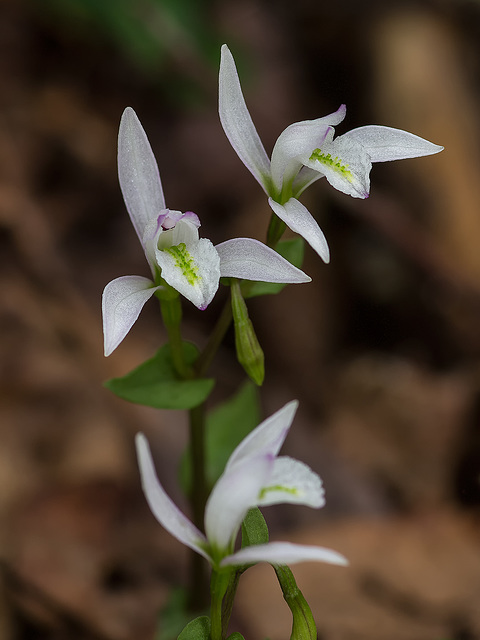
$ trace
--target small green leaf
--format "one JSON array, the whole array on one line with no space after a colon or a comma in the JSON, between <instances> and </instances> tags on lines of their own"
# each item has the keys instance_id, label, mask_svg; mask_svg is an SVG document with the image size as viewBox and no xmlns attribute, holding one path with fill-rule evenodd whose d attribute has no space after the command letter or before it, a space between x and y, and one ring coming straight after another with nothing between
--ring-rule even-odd
<instances>
[{"instance_id":1,"label":"small green leaf","mask_svg":"<svg viewBox=\"0 0 480 640\"><path fill-rule=\"evenodd\" d=\"M124 376L106 381L104 385L119 397L134 403L161 409L190 409L204 402L214 387L214 379L203 379L183 380L179 379L174 369L171 357L170 345L166 344L151 358ZM194 344L183 342L183 348L186 364L193 364L198 356L198 351Z\"/></svg>"},{"instance_id":2,"label":"small green leaf","mask_svg":"<svg viewBox=\"0 0 480 640\"><path fill-rule=\"evenodd\" d=\"M279 242L275 248L275 250L297 268L301 268L303 262L304 252L304 242L302 238L298 237ZM277 294L287 285L275 283L256 282L251 285L244 285L244 296L246 299L258 296Z\"/></svg>"},{"instance_id":3,"label":"small green leaf","mask_svg":"<svg viewBox=\"0 0 480 640\"><path fill-rule=\"evenodd\" d=\"M188 623L180 634L177 640L210 640L210 618L207 616L200 616Z\"/></svg>"},{"instance_id":4,"label":"small green leaf","mask_svg":"<svg viewBox=\"0 0 480 640\"><path fill-rule=\"evenodd\" d=\"M268 543L269 537L268 527L264 518L259 508L255 507L249 510L242 523L242 540L241 544L242 548L255 545Z\"/></svg>"},{"instance_id":5,"label":"small green leaf","mask_svg":"<svg viewBox=\"0 0 480 640\"><path fill-rule=\"evenodd\" d=\"M235 632L228 636L227 640L244 640L244 639L243 635L238 632Z\"/></svg>"},{"instance_id":6,"label":"small green leaf","mask_svg":"<svg viewBox=\"0 0 480 640\"><path fill-rule=\"evenodd\" d=\"M235 448L260 422L260 411L258 389L248 380L237 393L216 408L206 418L206 475L209 488L213 486L222 473L229 457ZM188 494L191 486L191 473L190 450L188 447L183 456L180 467L180 483L184 491Z\"/></svg>"}]
</instances>

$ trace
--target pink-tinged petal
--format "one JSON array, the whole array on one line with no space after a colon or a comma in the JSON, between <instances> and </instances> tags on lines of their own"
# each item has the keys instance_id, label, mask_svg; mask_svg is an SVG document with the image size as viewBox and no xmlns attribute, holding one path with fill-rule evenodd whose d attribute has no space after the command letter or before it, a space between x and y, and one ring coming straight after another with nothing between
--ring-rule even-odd
<instances>
[{"instance_id":1,"label":"pink-tinged petal","mask_svg":"<svg viewBox=\"0 0 480 640\"><path fill-rule=\"evenodd\" d=\"M124 276L116 279L107 284L104 290L102 298L102 306L104 341L105 356L109 356L125 337L137 319L144 305L153 295L159 287L155 287L153 282L147 278L139 276Z\"/></svg>"},{"instance_id":2,"label":"pink-tinged petal","mask_svg":"<svg viewBox=\"0 0 480 640\"><path fill-rule=\"evenodd\" d=\"M341 105L337 111L324 117L313 120L308 120L292 124L283 131L275 143L271 159L271 174L274 187L280 192L283 185L293 180L303 165L302 159L304 155L319 147L327 140L332 140L334 131L333 126L337 125L344 119L346 112L346 105Z\"/></svg>"},{"instance_id":3,"label":"pink-tinged petal","mask_svg":"<svg viewBox=\"0 0 480 640\"><path fill-rule=\"evenodd\" d=\"M140 433L135 438L139 468L141 475L142 487L148 503L153 514L158 521L167 531L181 542L203 556L210 561L210 557L206 550L208 546L206 538L178 508L165 492L157 477L148 442L144 435Z\"/></svg>"},{"instance_id":4,"label":"pink-tinged petal","mask_svg":"<svg viewBox=\"0 0 480 640\"><path fill-rule=\"evenodd\" d=\"M273 455L257 455L243 460L234 466L226 469L215 485L206 504L205 517L205 529L208 540L212 547L228 552L232 548L239 528L247 512L251 507L256 506L261 488L268 480L273 468Z\"/></svg>"},{"instance_id":5,"label":"pink-tinged petal","mask_svg":"<svg viewBox=\"0 0 480 640\"><path fill-rule=\"evenodd\" d=\"M275 283L289 283L294 284L310 282L311 278L302 271L293 265L275 251L257 240L249 238L236 238L223 242L215 247L220 257L220 272L222 277L232 277L242 279Z\"/></svg>"},{"instance_id":6,"label":"pink-tinged petal","mask_svg":"<svg viewBox=\"0 0 480 640\"><path fill-rule=\"evenodd\" d=\"M275 458L273 471L267 486L262 487L261 496L257 506L264 506L285 503L303 505L315 508L319 508L325 505L324 491L320 477L303 462L286 456Z\"/></svg>"},{"instance_id":7,"label":"pink-tinged petal","mask_svg":"<svg viewBox=\"0 0 480 640\"><path fill-rule=\"evenodd\" d=\"M291 198L283 205L276 202L271 198L268 199L269 205L277 216L286 223L289 228L303 237L325 262L328 263L330 259L328 244L323 233L315 220L306 207L295 198Z\"/></svg>"},{"instance_id":8,"label":"pink-tinged petal","mask_svg":"<svg viewBox=\"0 0 480 640\"><path fill-rule=\"evenodd\" d=\"M220 275L220 259L214 246L208 239L203 238L188 245L184 242L161 250L156 250L156 261L161 270L161 274L165 281L198 308L204 310L212 300L218 288ZM164 233L168 234L177 232L176 227ZM199 236L195 227L194 232ZM180 221L179 226L184 221Z\"/></svg>"},{"instance_id":9,"label":"pink-tinged petal","mask_svg":"<svg viewBox=\"0 0 480 640\"><path fill-rule=\"evenodd\" d=\"M222 126L229 141L241 160L265 190L267 193L270 177L270 162L252 120L245 102L233 57L227 46L223 45L221 49L221 57L219 77L219 114Z\"/></svg>"},{"instance_id":10,"label":"pink-tinged petal","mask_svg":"<svg viewBox=\"0 0 480 640\"><path fill-rule=\"evenodd\" d=\"M363 146L370 157L371 163L397 160L431 155L442 151L444 147L432 143L418 136L405 131L393 128L375 125L370 125L356 128L339 137L354 141Z\"/></svg>"},{"instance_id":11,"label":"pink-tinged petal","mask_svg":"<svg viewBox=\"0 0 480 640\"><path fill-rule=\"evenodd\" d=\"M259 455L269 455L275 457L278 453L287 435L298 407L298 401L295 400L288 403L281 409L265 420L252 431L236 448L231 455L226 466L226 471L241 462L250 458L254 458Z\"/></svg>"},{"instance_id":12,"label":"pink-tinged petal","mask_svg":"<svg viewBox=\"0 0 480 640\"><path fill-rule=\"evenodd\" d=\"M137 116L132 108L127 107L122 115L118 138L118 172L120 185L126 206L133 225L141 242L142 242L145 228L148 222L166 208L159 172L155 158L146 134Z\"/></svg>"},{"instance_id":13,"label":"pink-tinged petal","mask_svg":"<svg viewBox=\"0 0 480 640\"><path fill-rule=\"evenodd\" d=\"M336 565L344 566L348 565L348 560L342 555L337 552L327 548L303 545L285 542L272 542L270 543L246 547L229 556L226 557L221 561L220 566L241 565L260 562L267 562L271 564L285 564L289 565L307 561L312 561L323 562Z\"/></svg>"}]
</instances>

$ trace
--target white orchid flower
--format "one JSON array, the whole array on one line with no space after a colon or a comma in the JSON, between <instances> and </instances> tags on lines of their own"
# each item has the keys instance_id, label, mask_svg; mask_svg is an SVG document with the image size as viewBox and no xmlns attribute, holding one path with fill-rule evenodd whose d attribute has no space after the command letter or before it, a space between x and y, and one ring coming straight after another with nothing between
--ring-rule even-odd
<instances>
[{"instance_id":1,"label":"white orchid flower","mask_svg":"<svg viewBox=\"0 0 480 640\"><path fill-rule=\"evenodd\" d=\"M278 457L278 453L288 433L298 405L297 401L292 401L262 423L241 442L229 458L224 472L215 485L207 501L204 521L205 535L182 513L165 492L156 475L148 443L143 434L136 434L136 444L143 489L151 510L162 526L181 542L206 558L215 570L230 565L241 565L263 561L275 564L290 564L303 561L319 561L346 566L347 560L337 552L321 547L300 545L286 542L275 542L247 547L235 552L234 545L241 524L249 509L256 506L264 506L282 503L294 503L319 508L325 504L323 487L319 476L303 463L288 457Z\"/></svg>"},{"instance_id":2,"label":"white orchid flower","mask_svg":"<svg viewBox=\"0 0 480 640\"><path fill-rule=\"evenodd\" d=\"M336 189L354 197L367 198L370 190L369 175L373 163L431 155L439 152L444 148L403 130L376 125L360 127L334 139L334 127L345 118L346 106L342 104L337 111L325 117L292 124L282 132L274 146L270 160L267 155L247 108L233 57L227 46L222 45L219 79L219 113L221 122L229 141L240 158L260 184L269 197L269 203L274 213L294 231L300 234L325 261L329 262L329 250L324 235L308 210L297 199L310 184L323 177Z\"/></svg>"},{"instance_id":3,"label":"white orchid flower","mask_svg":"<svg viewBox=\"0 0 480 640\"><path fill-rule=\"evenodd\" d=\"M207 239L198 237L200 222L195 213L171 210L166 207L157 163L145 132L133 109L127 108L122 115L118 139L118 169L120 186L129 215L143 248L152 273L152 279L141 276L122 276L111 281L104 289L102 303L105 355L109 355L122 341L138 317L144 305L157 291L170 286L202 310L206 308L216 293L221 276L260 281L282 283L301 283L311 281L309 277L267 246L251 238L237 238L222 243L216 247Z\"/></svg>"}]
</instances>

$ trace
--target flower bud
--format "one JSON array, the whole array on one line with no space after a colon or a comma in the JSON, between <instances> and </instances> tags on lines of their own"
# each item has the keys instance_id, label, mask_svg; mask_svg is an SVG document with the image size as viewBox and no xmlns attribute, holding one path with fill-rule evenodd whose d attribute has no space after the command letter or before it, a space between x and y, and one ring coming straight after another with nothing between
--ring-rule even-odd
<instances>
[{"instance_id":1,"label":"flower bud","mask_svg":"<svg viewBox=\"0 0 480 640\"><path fill-rule=\"evenodd\" d=\"M231 299L235 333L235 339L237 358L238 360L254 383L260 386L263 382L264 376L264 355L255 333L252 323L249 318L247 308L240 289L240 285L238 280L232 278L231 287Z\"/></svg>"},{"instance_id":2,"label":"flower bud","mask_svg":"<svg viewBox=\"0 0 480 640\"><path fill-rule=\"evenodd\" d=\"M312 613L308 604L296 583L294 576L288 566L284 565L275 565L274 569L281 587L284 598L292 613L293 618L292 629L290 640L317 640L317 632L315 623Z\"/></svg>"}]
</instances>

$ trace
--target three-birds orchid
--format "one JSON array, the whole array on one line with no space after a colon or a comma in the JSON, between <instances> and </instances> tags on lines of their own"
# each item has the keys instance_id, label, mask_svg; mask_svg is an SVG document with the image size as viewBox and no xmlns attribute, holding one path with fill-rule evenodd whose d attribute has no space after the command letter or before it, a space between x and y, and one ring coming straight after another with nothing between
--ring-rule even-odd
<instances>
[{"instance_id":1,"label":"three-birds orchid","mask_svg":"<svg viewBox=\"0 0 480 640\"><path fill-rule=\"evenodd\" d=\"M278 138L269 159L246 106L233 56L227 46L222 45L219 79L219 114L224 131L237 154L263 188L273 211L286 225L305 239L325 262L329 262L329 250L325 237L314 218L298 198L308 186L323 176L337 190L357 198L367 198L370 190L369 174L373 163L431 155L439 152L444 148L415 135L399 129L375 125L358 127L334 139L334 127L342 122L346 114L346 106L342 104L337 111L325 117L295 123L287 127Z\"/></svg>"},{"instance_id":2,"label":"three-birds orchid","mask_svg":"<svg viewBox=\"0 0 480 640\"><path fill-rule=\"evenodd\" d=\"M136 434L136 444L143 489L151 511L162 526L181 542L206 558L216 572L227 566L239 566L260 562L275 564L290 564L305 561L320 561L338 565L347 565L347 560L340 554L327 548L282 542L272 542L251 546L235 551L234 546L240 526L250 508L281 503L290 503L319 508L325 505L324 492L319 476L305 464L289 457L278 455L292 423L298 405L298 401L292 401L263 422L246 437L232 453L221 476L216 483L208 499L205 510L205 535L200 531L179 509L165 492L157 477L148 442L143 434Z\"/></svg>"},{"instance_id":3,"label":"three-birds orchid","mask_svg":"<svg viewBox=\"0 0 480 640\"><path fill-rule=\"evenodd\" d=\"M144 251L152 273L152 278L134 275L124 276L114 279L103 290L102 304L105 356L109 356L125 337L137 319L145 303L157 292L165 291L169 288L181 294L201 310L205 309L212 300L218 288L220 277L226 277L277 283L303 283L311 280L305 273L291 264L272 249L252 238L235 238L214 246L209 239L199 237L200 220L192 211L184 213L166 208L161 181L156 161L145 131L132 108L128 107L122 115L118 139L118 170L120 186L129 215Z\"/></svg>"}]
</instances>

